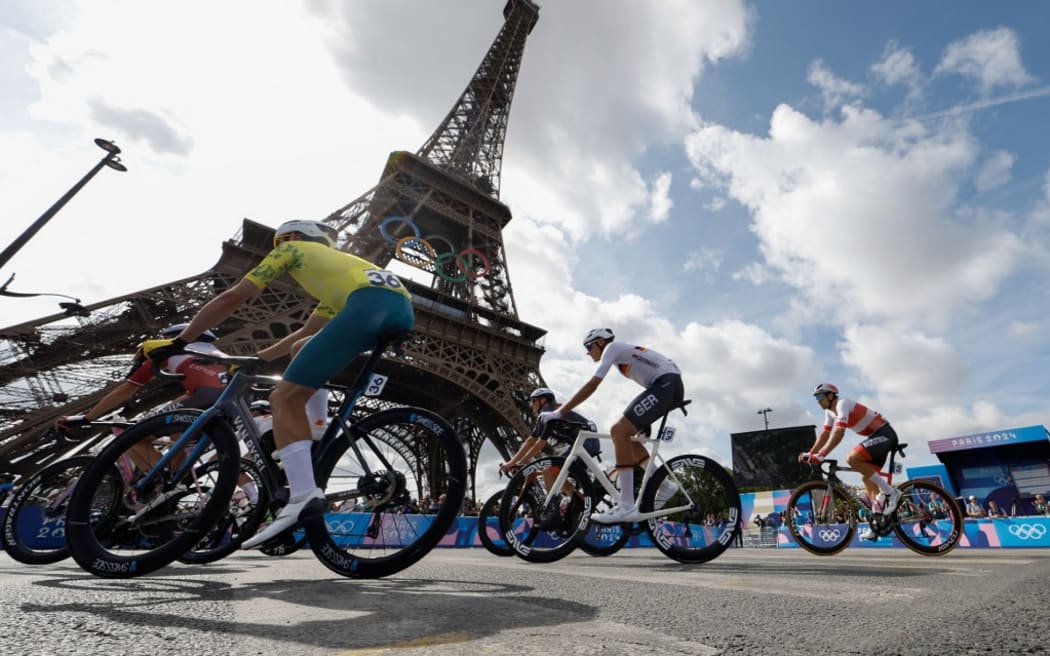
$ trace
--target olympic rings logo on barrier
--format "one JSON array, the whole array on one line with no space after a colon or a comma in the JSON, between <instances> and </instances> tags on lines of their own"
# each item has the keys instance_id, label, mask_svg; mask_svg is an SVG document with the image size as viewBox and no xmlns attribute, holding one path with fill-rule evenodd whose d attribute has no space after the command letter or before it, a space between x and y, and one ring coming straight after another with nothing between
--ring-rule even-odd
<instances>
[{"instance_id":1,"label":"olympic rings logo on barrier","mask_svg":"<svg viewBox=\"0 0 1050 656\"><path fill-rule=\"evenodd\" d=\"M839 539L841 535L839 529L821 529L818 534L821 539L826 542L834 541Z\"/></svg>"},{"instance_id":2,"label":"olympic rings logo on barrier","mask_svg":"<svg viewBox=\"0 0 1050 656\"><path fill-rule=\"evenodd\" d=\"M385 241L396 246L396 258L416 268L427 270L432 266L436 275L446 281L456 283L484 277L491 272L491 262L484 253L472 247L462 249L456 252L453 244L441 235L422 236L419 228L410 218L398 216L390 216L383 219L379 227L380 232ZM392 235L387 227L392 224L403 224L410 228L414 234L399 238ZM434 246L434 242L442 242L448 249L439 253Z\"/></svg>"},{"instance_id":3,"label":"olympic rings logo on barrier","mask_svg":"<svg viewBox=\"0 0 1050 656\"><path fill-rule=\"evenodd\" d=\"M328 520L326 523L329 532L347 534L352 533L355 525L355 520Z\"/></svg>"},{"instance_id":4,"label":"olympic rings logo on barrier","mask_svg":"<svg viewBox=\"0 0 1050 656\"><path fill-rule=\"evenodd\" d=\"M1047 531L1046 527L1040 524L1022 524L1018 525L1011 525L1008 530L1014 536L1021 540L1029 540L1027 539L1039 540L1045 535Z\"/></svg>"}]
</instances>

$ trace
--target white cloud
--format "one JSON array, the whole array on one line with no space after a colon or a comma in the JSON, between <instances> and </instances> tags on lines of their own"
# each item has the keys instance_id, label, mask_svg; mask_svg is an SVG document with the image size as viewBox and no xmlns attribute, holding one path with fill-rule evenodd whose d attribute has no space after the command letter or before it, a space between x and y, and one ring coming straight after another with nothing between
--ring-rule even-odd
<instances>
[{"instance_id":1,"label":"white cloud","mask_svg":"<svg viewBox=\"0 0 1050 656\"><path fill-rule=\"evenodd\" d=\"M703 205L704 209L712 212L716 212L720 211L726 206L726 201L723 197L719 197L712 198L712 199Z\"/></svg>"},{"instance_id":2,"label":"white cloud","mask_svg":"<svg viewBox=\"0 0 1050 656\"><path fill-rule=\"evenodd\" d=\"M700 179L749 207L766 266L802 292L814 310L813 315L839 322L873 319L900 321L910 325L943 324L953 311L990 297L1016 265L1016 257L1023 248L1021 240L990 219L973 216L964 218L956 210L959 176L973 165L978 148L969 134L953 125L934 132L918 124L890 122L872 110L846 106L841 120L814 121L787 105L775 109L767 137L749 135L712 124L704 125L687 139L687 151Z\"/></svg>"},{"instance_id":3,"label":"white cloud","mask_svg":"<svg viewBox=\"0 0 1050 656\"><path fill-rule=\"evenodd\" d=\"M1020 55L1020 43L1016 33L1008 28L1001 27L993 30L979 31L961 40L949 44L934 71L934 75L957 74L979 81L982 91L988 92L998 87L1021 87L1034 79L1026 71Z\"/></svg>"},{"instance_id":4,"label":"white cloud","mask_svg":"<svg viewBox=\"0 0 1050 656\"><path fill-rule=\"evenodd\" d=\"M669 195L672 178L671 172L664 172L657 176L650 186L648 217L655 222L662 222L666 220L674 204Z\"/></svg>"},{"instance_id":5,"label":"white cloud","mask_svg":"<svg viewBox=\"0 0 1050 656\"><path fill-rule=\"evenodd\" d=\"M821 91L824 103L826 109L832 109L863 96L865 91L863 86L838 77L825 67L823 60L817 59L810 64L807 80Z\"/></svg>"},{"instance_id":6,"label":"white cloud","mask_svg":"<svg viewBox=\"0 0 1050 656\"><path fill-rule=\"evenodd\" d=\"M1042 185L1043 196L1036 203L1031 213L1031 219L1037 223L1044 224L1050 224L1050 169L1048 169L1044 177L1043 187Z\"/></svg>"},{"instance_id":7,"label":"white cloud","mask_svg":"<svg viewBox=\"0 0 1050 656\"><path fill-rule=\"evenodd\" d=\"M888 85L902 84L907 86L913 94L917 92L921 83L921 75L918 64L910 50L901 46L895 41L891 41L885 48L879 61L871 67L872 71Z\"/></svg>"},{"instance_id":8,"label":"white cloud","mask_svg":"<svg viewBox=\"0 0 1050 656\"><path fill-rule=\"evenodd\" d=\"M750 282L755 285L762 285L776 279L776 276L771 273L768 268L757 262L754 262L749 264L742 269L732 274L733 280L744 280Z\"/></svg>"},{"instance_id":9,"label":"white cloud","mask_svg":"<svg viewBox=\"0 0 1050 656\"><path fill-rule=\"evenodd\" d=\"M965 364L947 341L915 331L907 332L896 331L885 326L855 325L846 328L843 333L844 342L840 345L843 362L855 369L857 378L876 393L881 406L894 408L896 412L916 412L929 405L953 401L967 380L968 370ZM844 390L846 396L852 395Z\"/></svg>"},{"instance_id":10,"label":"white cloud","mask_svg":"<svg viewBox=\"0 0 1050 656\"><path fill-rule=\"evenodd\" d=\"M1010 180L1012 167L1016 158L1009 152L1000 150L993 153L983 162L974 180L975 188L980 192L984 192L1006 184Z\"/></svg>"},{"instance_id":11,"label":"white cloud","mask_svg":"<svg viewBox=\"0 0 1050 656\"><path fill-rule=\"evenodd\" d=\"M710 269L716 272L720 267L724 259L724 254L721 250L709 248L705 246L696 251L690 252L683 267L684 271L692 271Z\"/></svg>"},{"instance_id":12,"label":"white cloud","mask_svg":"<svg viewBox=\"0 0 1050 656\"><path fill-rule=\"evenodd\" d=\"M1008 333L1011 337L1021 338L1036 334L1041 331L1041 324L1034 322L1014 321L1009 324Z\"/></svg>"}]
</instances>

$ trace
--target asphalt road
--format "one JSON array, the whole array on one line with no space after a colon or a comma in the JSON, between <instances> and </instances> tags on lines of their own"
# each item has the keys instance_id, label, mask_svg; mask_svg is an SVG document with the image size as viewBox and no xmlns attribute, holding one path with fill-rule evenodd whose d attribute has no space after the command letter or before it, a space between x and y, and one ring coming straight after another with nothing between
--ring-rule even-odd
<instances>
[{"instance_id":1,"label":"asphalt road","mask_svg":"<svg viewBox=\"0 0 1050 656\"><path fill-rule=\"evenodd\" d=\"M795 549L733 549L713 562L693 567L674 563L652 549L625 550L607 559L575 554L553 565L532 565L514 558L497 558L482 550L442 549L393 578L369 581L336 578L307 552L280 559L245 552L208 566L175 565L149 578L104 581L84 574L70 561L44 567L27 567L0 554L0 654L150 654L238 655L255 654L570 654L576 655L715 654L1037 654L1050 652L1050 550L957 550L943 558L924 558L903 550L855 551L821 559Z\"/></svg>"}]
</instances>

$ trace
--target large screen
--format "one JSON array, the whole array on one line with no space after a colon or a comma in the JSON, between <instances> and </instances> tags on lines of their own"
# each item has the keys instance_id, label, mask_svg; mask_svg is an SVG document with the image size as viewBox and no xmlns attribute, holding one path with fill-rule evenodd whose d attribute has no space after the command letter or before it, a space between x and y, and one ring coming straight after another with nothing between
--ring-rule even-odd
<instances>
[{"instance_id":1,"label":"large screen","mask_svg":"<svg viewBox=\"0 0 1050 656\"><path fill-rule=\"evenodd\" d=\"M731 440L734 482L741 491L751 491L773 489L792 489L801 483L815 478L819 475L807 465L796 462L798 454L809 450L815 439L815 426L809 425L731 434Z\"/></svg>"}]
</instances>

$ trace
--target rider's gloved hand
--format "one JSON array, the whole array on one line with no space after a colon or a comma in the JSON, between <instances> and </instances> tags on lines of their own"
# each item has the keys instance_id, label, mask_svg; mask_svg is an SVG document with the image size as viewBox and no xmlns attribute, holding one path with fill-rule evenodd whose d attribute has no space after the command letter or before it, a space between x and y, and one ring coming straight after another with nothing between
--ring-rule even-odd
<instances>
[{"instance_id":1,"label":"rider's gloved hand","mask_svg":"<svg viewBox=\"0 0 1050 656\"><path fill-rule=\"evenodd\" d=\"M818 452L810 452L803 455L803 462L811 464L820 464L825 459L824 455Z\"/></svg>"},{"instance_id":2,"label":"rider's gloved hand","mask_svg":"<svg viewBox=\"0 0 1050 656\"><path fill-rule=\"evenodd\" d=\"M557 420L562 418L561 412L557 411L541 412L537 417L538 423L545 424L552 420Z\"/></svg>"},{"instance_id":3,"label":"rider's gloved hand","mask_svg":"<svg viewBox=\"0 0 1050 656\"><path fill-rule=\"evenodd\" d=\"M188 343L184 340L178 337L171 339L166 339L148 340L142 343L141 348L143 354L150 359L157 361L162 361L174 355L184 352L184 348Z\"/></svg>"}]
</instances>

